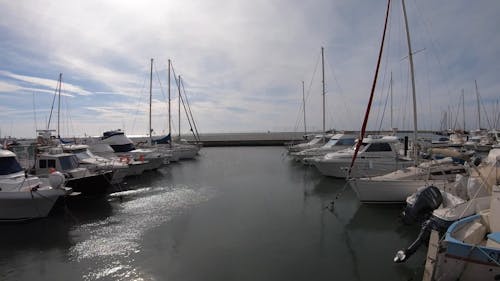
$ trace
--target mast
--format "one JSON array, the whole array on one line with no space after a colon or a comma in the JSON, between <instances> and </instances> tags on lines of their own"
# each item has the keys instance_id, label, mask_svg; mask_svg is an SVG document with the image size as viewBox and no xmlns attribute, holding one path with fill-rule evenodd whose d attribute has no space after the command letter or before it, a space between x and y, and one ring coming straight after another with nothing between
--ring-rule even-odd
<instances>
[{"instance_id":1,"label":"mast","mask_svg":"<svg viewBox=\"0 0 500 281\"><path fill-rule=\"evenodd\" d=\"M153 66L153 58L151 58L150 73L150 89L149 94L150 92L149 101L149 145L152 145L152 122L151 124L152 116L152 84Z\"/></svg>"},{"instance_id":2,"label":"mast","mask_svg":"<svg viewBox=\"0 0 500 281\"><path fill-rule=\"evenodd\" d=\"M390 77L390 99L391 109L390 122L391 130L394 129L393 122L393 81L392 72L391 70Z\"/></svg>"},{"instance_id":3,"label":"mast","mask_svg":"<svg viewBox=\"0 0 500 281\"><path fill-rule=\"evenodd\" d=\"M60 103L61 97L62 79L62 73L60 73L59 77L59 81L58 98L58 116L57 133L59 139L60 137Z\"/></svg>"},{"instance_id":4,"label":"mast","mask_svg":"<svg viewBox=\"0 0 500 281\"><path fill-rule=\"evenodd\" d=\"M170 140L169 144L170 148L172 147L172 143L171 126L171 78L170 74L171 70L170 71L171 65L171 61L172 60L168 59L168 118L168 125Z\"/></svg>"},{"instance_id":5,"label":"mast","mask_svg":"<svg viewBox=\"0 0 500 281\"><path fill-rule=\"evenodd\" d=\"M179 142L181 139L181 103L181 90L180 85L181 79L181 75L178 75L178 132Z\"/></svg>"},{"instance_id":6,"label":"mast","mask_svg":"<svg viewBox=\"0 0 500 281\"><path fill-rule=\"evenodd\" d=\"M477 82L475 79L475 85L477 101L478 118L478 128L480 131L481 127L481 122L480 105L480 99L478 89Z\"/></svg>"},{"instance_id":7,"label":"mast","mask_svg":"<svg viewBox=\"0 0 500 281\"><path fill-rule=\"evenodd\" d=\"M466 120L465 113L465 100L464 89L462 89L462 103L463 119L463 130L465 134L466 128L466 122L465 118Z\"/></svg>"},{"instance_id":8,"label":"mast","mask_svg":"<svg viewBox=\"0 0 500 281\"><path fill-rule=\"evenodd\" d=\"M304 81L302 81L302 90L303 104L303 108L304 130L304 135L307 135L306 118L305 103L305 96L304 85Z\"/></svg>"},{"instance_id":9,"label":"mast","mask_svg":"<svg viewBox=\"0 0 500 281\"><path fill-rule=\"evenodd\" d=\"M413 155L416 166L418 164L417 149L416 149L418 129L417 124L417 114L416 93L415 86L414 71L413 56L411 47L411 43L408 24L407 15L405 6L405 2L406 1L402 0L402 6L405 23L406 34L408 46L409 59L410 65L410 71L412 86L413 109L414 120L413 121L414 125L413 144Z\"/></svg>"},{"instance_id":10,"label":"mast","mask_svg":"<svg viewBox=\"0 0 500 281\"><path fill-rule=\"evenodd\" d=\"M323 133L326 133L325 126L325 84L324 65L324 47L321 47L322 65L322 100L323 106L322 104L323 114Z\"/></svg>"}]
</instances>

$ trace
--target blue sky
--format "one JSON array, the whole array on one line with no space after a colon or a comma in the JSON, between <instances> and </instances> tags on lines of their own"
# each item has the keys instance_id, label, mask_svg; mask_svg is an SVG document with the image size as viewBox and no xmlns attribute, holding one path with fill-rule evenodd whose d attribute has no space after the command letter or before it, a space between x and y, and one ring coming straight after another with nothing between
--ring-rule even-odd
<instances>
[{"instance_id":1,"label":"blue sky","mask_svg":"<svg viewBox=\"0 0 500 281\"><path fill-rule=\"evenodd\" d=\"M301 81L305 81L307 100L306 111L308 129L322 129L320 47L325 46L326 114L327 128L356 130L360 128L372 81L381 37L386 1L336 0L298 1L294 0L220 1L187 0L182 1L0 1L0 136L33 137L36 128L41 129L46 126L59 73L63 73L63 94L61 108L61 136L99 135L106 130L121 128L132 134L146 134L147 126L150 58L154 58L153 103L153 127L156 135L167 132L166 77L167 60L171 59L177 75L181 76L200 132L290 131L303 129L301 117L302 87ZM462 126L461 92L465 93L466 129L477 129L477 109L474 80L477 80L482 102L482 128L495 124L500 86L498 76L500 65L500 2L491 0L459 1L408 0L407 5L415 64L419 128L439 130L442 112L450 110L458 127ZM390 105L386 104L390 73L393 72L393 126L403 129L412 129L407 52L400 1L392 1L390 25L373 108L369 125L371 129L390 129ZM177 133L177 90L172 88L173 133ZM183 119L180 131L186 133L187 125Z\"/></svg>"}]
</instances>

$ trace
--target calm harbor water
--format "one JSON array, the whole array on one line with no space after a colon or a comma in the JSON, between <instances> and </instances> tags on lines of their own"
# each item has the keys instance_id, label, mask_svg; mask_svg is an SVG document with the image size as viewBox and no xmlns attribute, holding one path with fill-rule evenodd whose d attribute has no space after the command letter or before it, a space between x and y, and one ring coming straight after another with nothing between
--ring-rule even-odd
<instances>
[{"instance_id":1,"label":"calm harbor water","mask_svg":"<svg viewBox=\"0 0 500 281\"><path fill-rule=\"evenodd\" d=\"M348 188L336 199L344 186L344 181L323 177L312 167L308 168L288 160L283 147L221 147L203 149L197 160L180 162L127 181L126 191L114 193L104 198L88 200L72 200L45 219L21 223L0 225L0 280L256 280L421 280L425 249L421 249L405 264L393 264L391 260L398 249L408 246L418 233L418 227L403 226L397 219L402 206L368 206L359 204L353 192ZM328 208L336 198L333 211Z\"/></svg>"}]
</instances>

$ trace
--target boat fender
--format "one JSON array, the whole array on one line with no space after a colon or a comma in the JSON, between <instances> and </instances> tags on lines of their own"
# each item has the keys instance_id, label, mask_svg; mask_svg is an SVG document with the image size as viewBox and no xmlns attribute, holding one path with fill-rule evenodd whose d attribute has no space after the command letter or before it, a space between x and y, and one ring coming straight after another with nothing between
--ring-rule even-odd
<instances>
[{"instance_id":1,"label":"boat fender","mask_svg":"<svg viewBox=\"0 0 500 281\"><path fill-rule=\"evenodd\" d=\"M60 172L56 171L49 174L49 178L48 176L50 186L54 188L61 188L65 181L65 176Z\"/></svg>"},{"instance_id":2,"label":"boat fender","mask_svg":"<svg viewBox=\"0 0 500 281\"><path fill-rule=\"evenodd\" d=\"M413 223L426 220L432 213L432 211L436 209L440 206L443 201L442 195L440 191L437 187L431 185L425 188L418 193L416 197L415 201L413 205L408 204L402 214L402 219L403 223L408 224L413 224Z\"/></svg>"}]
</instances>

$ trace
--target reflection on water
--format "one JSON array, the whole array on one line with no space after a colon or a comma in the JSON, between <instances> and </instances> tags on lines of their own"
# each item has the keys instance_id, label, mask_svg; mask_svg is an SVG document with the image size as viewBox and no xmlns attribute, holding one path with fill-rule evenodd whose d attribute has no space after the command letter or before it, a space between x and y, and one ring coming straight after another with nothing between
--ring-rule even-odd
<instances>
[{"instance_id":1,"label":"reflection on water","mask_svg":"<svg viewBox=\"0 0 500 281\"><path fill-rule=\"evenodd\" d=\"M342 179L335 179L321 176L314 167L304 167L283 157L284 148L268 147L242 147L238 148L205 148L199 160L177 163L126 181L121 190L103 198L72 198L49 218L20 224L0 225L0 280L207 280L372 280L375 275L381 280L398 280L419 279L423 253L404 265L393 265L392 257L396 250L406 246L414 239L419 229L401 226L398 219L401 206L372 206L359 204L355 194Z\"/></svg>"},{"instance_id":2,"label":"reflection on water","mask_svg":"<svg viewBox=\"0 0 500 281\"><path fill-rule=\"evenodd\" d=\"M125 280L131 278L135 280L141 277L140 273L134 266L133 254L139 253L142 234L159 225L169 220L174 216L183 212L183 210L191 206L210 199L214 191L209 188L198 188L194 190L187 186L170 187L149 187L114 193L109 196L114 208L114 214L106 219L81 225L72 231L73 235L84 238L69 249L71 259L80 262L84 260L99 260L99 265L93 267L85 276L84 280L96 280L108 276Z\"/></svg>"}]
</instances>

